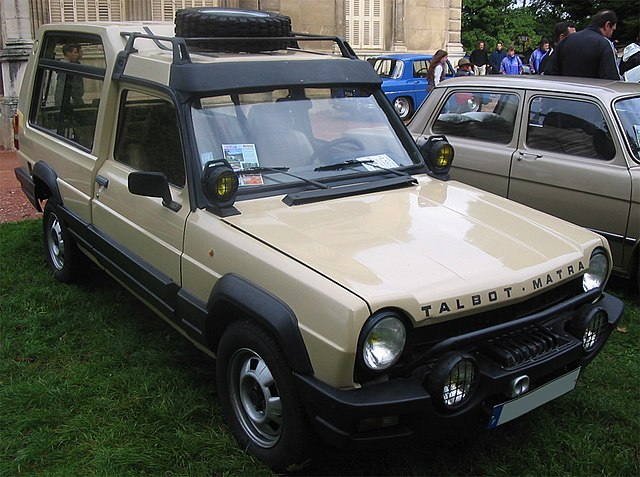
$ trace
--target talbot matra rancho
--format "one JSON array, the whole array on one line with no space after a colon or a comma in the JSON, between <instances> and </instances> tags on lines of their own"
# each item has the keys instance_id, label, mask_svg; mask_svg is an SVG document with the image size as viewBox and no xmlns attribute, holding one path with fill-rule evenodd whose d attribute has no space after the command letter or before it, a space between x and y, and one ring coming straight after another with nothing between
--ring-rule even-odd
<instances>
[{"instance_id":1,"label":"talbot matra rancho","mask_svg":"<svg viewBox=\"0 0 640 477\"><path fill-rule=\"evenodd\" d=\"M412 138L381 89L380 77L339 38L291 34L289 17L271 13L200 8L180 11L174 24L47 24L40 29L25 73L16 119L16 140L22 164L15 172L32 204L43 213L43 233L47 259L56 280L72 283L88 266L102 268L194 344L215 359L217 391L224 416L240 447L277 470L292 469L309 459L314 434L340 447L387 446L466 426L494 428L572 390L586 365L600 352L623 312L622 302L603 291L613 266L608 242L598 234L495 195L448 179L454 151L444 136ZM65 58L73 48L76 61Z\"/></svg>"}]
</instances>

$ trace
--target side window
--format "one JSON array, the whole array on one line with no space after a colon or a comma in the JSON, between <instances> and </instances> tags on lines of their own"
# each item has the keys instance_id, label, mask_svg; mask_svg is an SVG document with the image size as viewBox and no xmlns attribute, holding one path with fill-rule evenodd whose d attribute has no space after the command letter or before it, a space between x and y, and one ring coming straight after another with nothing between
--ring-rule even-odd
<instances>
[{"instance_id":1,"label":"side window","mask_svg":"<svg viewBox=\"0 0 640 477\"><path fill-rule=\"evenodd\" d=\"M144 93L126 90L122 95L118 128L114 158L118 161L126 164L140 171L157 172L163 172L171 184L182 187L185 183L185 174L183 154L176 111L173 104L167 100Z\"/></svg>"},{"instance_id":2,"label":"side window","mask_svg":"<svg viewBox=\"0 0 640 477\"><path fill-rule=\"evenodd\" d=\"M507 144L512 140L518 108L520 101L518 95L503 93L499 94L479 91L460 91L450 94L438 115L433 127L435 133L444 134L460 137L472 138L494 143Z\"/></svg>"},{"instance_id":3,"label":"side window","mask_svg":"<svg viewBox=\"0 0 640 477\"><path fill-rule=\"evenodd\" d=\"M419 60L413 62L413 77L420 78L425 78L427 77L428 67L429 66L427 61L425 60Z\"/></svg>"},{"instance_id":4,"label":"side window","mask_svg":"<svg viewBox=\"0 0 640 477\"><path fill-rule=\"evenodd\" d=\"M590 102L550 97L537 97L532 100L530 108L526 139L527 146L545 151L596 159L609 160L615 156L615 147L610 134L609 129L602 113L598 106Z\"/></svg>"},{"instance_id":5,"label":"side window","mask_svg":"<svg viewBox=\"0 0 640 477\"><path fill-rule=\"evenodd\" d=\"M99 37L84 35L71 36L55 33L45 37L39 61L30 119L31 124L49 133L63 138L87 150L92 148L106 65L103 46Z\"/></svg>"}]
</instances>

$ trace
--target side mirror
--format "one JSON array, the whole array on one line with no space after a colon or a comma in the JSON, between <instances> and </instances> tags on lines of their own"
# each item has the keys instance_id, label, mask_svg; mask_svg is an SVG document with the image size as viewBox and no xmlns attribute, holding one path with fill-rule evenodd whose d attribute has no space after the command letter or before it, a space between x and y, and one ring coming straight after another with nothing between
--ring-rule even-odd
<instances>
[{"instance_id":1,"label":"side mirror","mask_svg":"<svg viewBox=\"0 0 640 477\"><path fill-rule=\"evenodd\" d=\"M450 180L449 172L454 158L454 152L453 148L448 141L445 136L431 136L425 140L422 138L418 140L419 149L430 172L430 175L442 180Z\"/></svg>"},{"instance_id":2,"label":"side mirror","mask_svg":"<svg viewBox=\"0 0 640 477\"><path fill-rule=\"evenodd\" d=\"M128 189L130 193L142 196L162 198L162 205L175 212L180 211L181 205L173 201L170 190L168 181L164 174L159 172L134 172L129 174L128 179Z\"/></svg>"}]
</instances>

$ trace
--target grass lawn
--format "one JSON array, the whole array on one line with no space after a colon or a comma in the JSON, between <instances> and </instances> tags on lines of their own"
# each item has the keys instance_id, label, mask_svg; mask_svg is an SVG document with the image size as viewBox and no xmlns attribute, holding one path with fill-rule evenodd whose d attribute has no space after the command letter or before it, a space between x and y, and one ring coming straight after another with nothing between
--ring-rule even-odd
<instances>
[{"instance_id":1,"label":"grass lawn","mask_svg":"<svg viewBox=\"0 0 640 477\"><path fill-rule=\"evenodd\" d=\"M41 236L41 220L0 225L0 475L171 475L218 476L272 475L269 470L237 448L221 417L214 382L214 362L199 351L102 272L95 270L81 285L62 285L52 278L47 268ZM640 476L640 311L632 284L614 278L609 290L626 300L625 316L602 353L584 372L575 391L500 428L455 440L420 442L410 448L351 453L325 448L304 475L597 475Z\"/></svg>"}]
</instances>

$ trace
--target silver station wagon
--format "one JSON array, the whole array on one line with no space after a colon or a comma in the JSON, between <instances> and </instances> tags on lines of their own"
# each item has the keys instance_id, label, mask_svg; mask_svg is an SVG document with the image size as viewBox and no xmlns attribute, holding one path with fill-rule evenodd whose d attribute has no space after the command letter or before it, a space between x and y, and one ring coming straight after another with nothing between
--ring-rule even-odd
<instances>
[{"instance_id":1,"label":"silver station wagon","mask_svg":"<svg viewBox=\"0 0 640 477\"><path fill-rule=\"evenodd\" d=\"M431 94L409 124L409 128L415 137L444 133L454 147L456 155L452 170L453 178L517 201L591 229L607 237L612 249L615 271L623 276L640 278L639 252L640 224L640 85L616 81L561 77L514 77L501 75L455 78L444 82Z\"/></svg>"}]
</instances>

